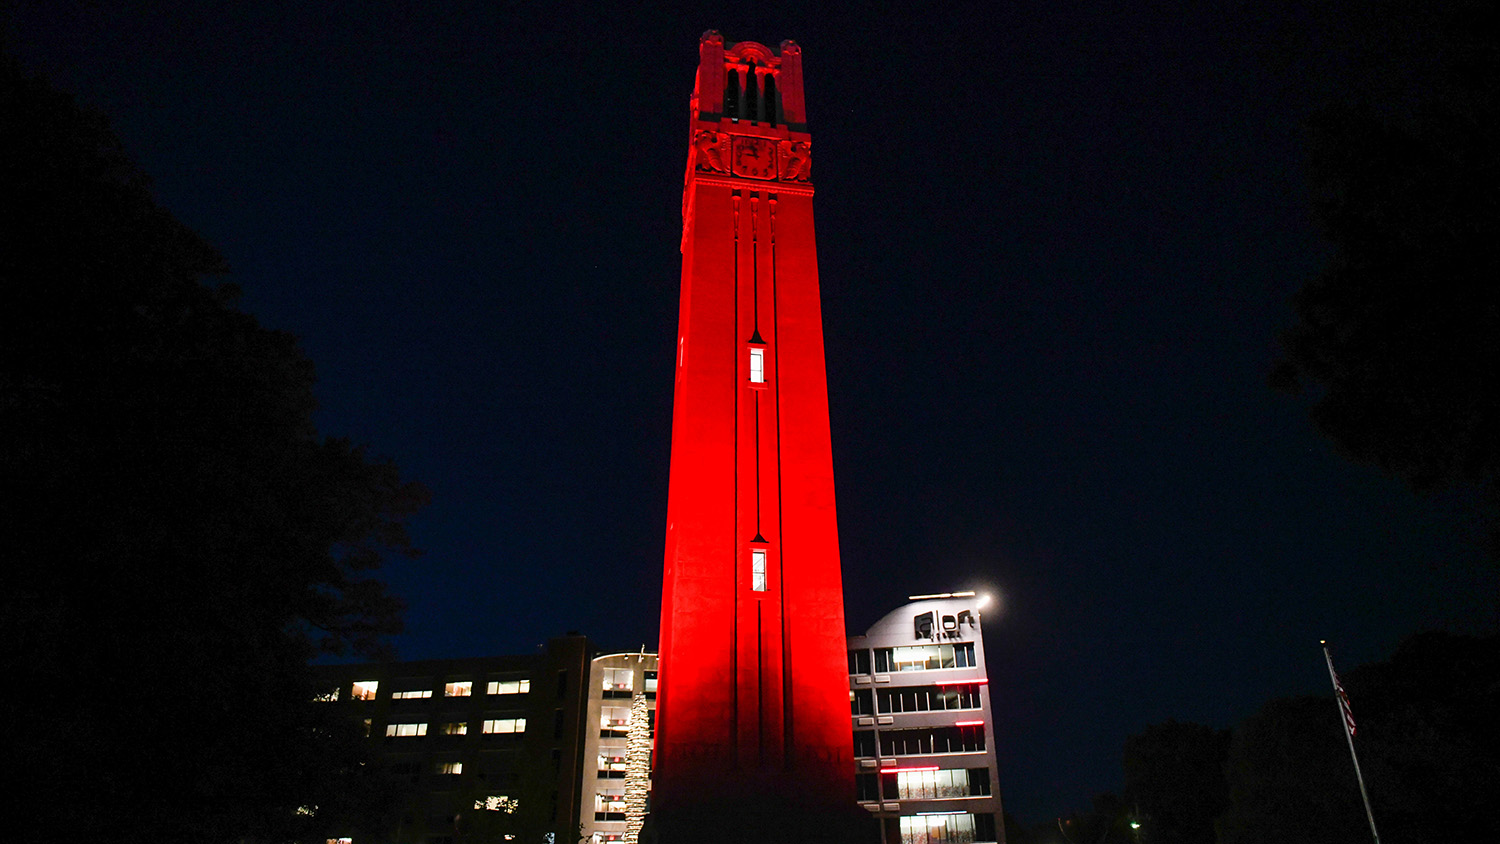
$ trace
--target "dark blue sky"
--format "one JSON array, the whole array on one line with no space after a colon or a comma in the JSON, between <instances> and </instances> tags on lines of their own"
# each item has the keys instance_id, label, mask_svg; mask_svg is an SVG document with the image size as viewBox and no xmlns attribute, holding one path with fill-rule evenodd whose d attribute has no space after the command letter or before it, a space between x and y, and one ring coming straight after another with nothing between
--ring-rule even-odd
<instances>
[{"instance_id":1,"label":"dark blue sky","mask_svg":"<svg viewBox=\"0 0 1500 844\"><path fill-rule=\"evenodd\" d=\"M1006 808L1034 822L1117 786L1125 736L1168 717L1226 726L1274 695L1324 690L1319 637L1348 665L1383 657L1402 636L1423 626L1493 627L1496 583L1477 563L1473 528L1455 501L1420 501L1373 471L1344 462L1309 426L1303 405L1265 386L1293 294L1326 257L1308 213L1300 120L1352 66L1338 15L1275 4L1021 3L870 8L802 3L749 16L706 3L675 13L586 5L333 3L277 8L258 3L16 4L5 22L8 50L109 117L168 208L225 252L250 313L298 336L319 370L320 428L367 444L433 489L433 503L412 525L423 558L391 563L385 575L410 604L402 658L510 653L574 629L611 648L653 647L659 609L687 108L700 32L716 27L731 41L797 39L805 53L847 614L856 633L916 592L993 589L1003 609L985 616Z\"/></svg>"}]
</instances>

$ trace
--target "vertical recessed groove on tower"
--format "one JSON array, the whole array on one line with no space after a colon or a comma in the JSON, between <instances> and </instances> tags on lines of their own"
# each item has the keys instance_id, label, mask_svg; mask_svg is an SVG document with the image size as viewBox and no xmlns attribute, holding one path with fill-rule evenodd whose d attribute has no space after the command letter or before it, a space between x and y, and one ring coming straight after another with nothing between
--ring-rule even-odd
<instances>
[{"instance_id":1,"label":"vertical recessed groove on tower","mask_svg":"<svg viewBox=\"0 0 1500 844\"><path fill-rule=\"evenodd\" d=\"M731 588L736 604L739 600L740 542L739 511L738 407L741 393L737 383L739 357L738 328L738 311L739 295L734 296L734 321L730 337L733 343L731 378L735 381L733 424L732 433L734 446L731 450L733 466L734 508L732 552L730 571ZM735 190L732 195L733 205L733 233L732 268L735 292L739 290L739 253L740 247L739 224L740 192ZM738 765L739 696L737 692L731 695L732 714L729 720L729 742L733 761ZM730 678L737 689L738 681L738 614L734 614L731 630L730 663Z\"/></svg>"},{"instance_id":2,"label":"vertical recessed groove on tower","mask_svg":"<svg viewBox=\"0 0 1500 844\"><path fill-rule=\"evenodd\" d=\"M758 337L758 307L759 303L758 294L758 194L751 192L752 260L752 321L753 331L752 336Z\"/></svg>"},{"instance_id":3,"label":"vertical recessed groove on tower","mask_svg":"<svg viewBox=\"0 0 1500 844\"><path fill-rule=\"evenodd\" d=\"M786 602L787 558L781 487L777 488L778 527L778 578L782 655L783 755L783 768L789 771L794 767L795 746L793 728L792 663L790 649L789 612ZM779 294L777 264L776 217L777 200L773 197L769 203L769 236L773 335L777 341L777 352L772 357L779 371L780 351ZM780 389L781 381L778 370L772 387L776 392L775 406L777 463L781 466L781 404Z\"/></svg>"},{"instance_id":4,"label":"vertical recessed groove on tower","mask_svg":"<svg viewBox=\"0 0 1500 844\"><path fill-rule=\"evenodd\" d=\"M751 195L752 263L752 338L759 339L758 320L758 195L753 191ZM759 390L751 390L754 395L754 410L755 416L754 435L755 439L754 462L756 530L755 536L760 537L761 519L762 482L760 456L761 452L760 443Z\"/></svg>"},{"instance_id":5,"label":"vertical recessed groove on tower","mask_svg":"<svg viewBox=\"0 0 1500 844\"><path fill-rule=\"evenodd\" d=\"M761 462L761 428L759 400L761 390L752 390L753 399L754 426L755 490L756 517L755 532L755 537L762 537L761 528L761 502L763 493L760 460Z\"/></svg>"},{"instance_id":6,"label":"vertical recessed groove on tower","mask_svg":"<svg viewBox=\"0 0 1500 844\"><path fill-rule=\"evenodd\" d=\"M756 601L756 642L757 664L757 711L758 715L757 732L758 764L763 764L766 756L765 717L765 685L763 681L764 673L763 610L764 602Z\"/></svg>"}]
</instances>

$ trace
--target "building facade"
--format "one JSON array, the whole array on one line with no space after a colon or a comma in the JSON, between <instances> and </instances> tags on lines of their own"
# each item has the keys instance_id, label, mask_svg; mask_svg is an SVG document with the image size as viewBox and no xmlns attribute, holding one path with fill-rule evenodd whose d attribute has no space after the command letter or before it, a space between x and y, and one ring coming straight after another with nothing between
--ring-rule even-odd
<instances>
[{"instance_id":1,"label":"building facade","mask_svg":"<svg viewBox=\"0 0 1500 844\"><path fill-rule=\"evenodd\" d=\"M971 592L915 597L911 603L886 615L863 635L848 639L848 665L856 771L856 797L861 805L879 819L886 844L963 844L1004 841L993 723L981 632L980 597Z\"/></svg>"},{"instance_id":2,"label":"building facade","mask_svg":"<svg viewBox=\"0 0 1500 844\"><path fill-rule=\"evenodd\" d=\"M374 843L356 838L356 843L447 844L485 834L494 837L539 838L547 832L569 836L575 832L584 798L582 755L586 726L591 649L586 637L571 635L551 639L534 654L477 658L319 667L323 686L327 689L319 704L339 707L365 726L374 763L393 780L403 799L394 827L378 834Z\"/></svg>"},{"instance_id":3,"label":"building facade","mask_svg":"<svg viewBox=\"0 0 1500 844\"><path fill-rule=\"evenodd\" d=\"M821 314L813 220L810 149L799 46L787 40L775 50L754 42L728 43L715 31L700 38L700 59L690 109L690 139L684 187L681 285L661 625L661 678L656 756L656 833L665 844L730 836L758 841L793 814L812 816L845 810L852 800L851 749L843 669L845 636ZM725 825L722 808L730 802L741 807L737 824Z\"/></svg>"},{"instance_id":4,"label":"building facade","mask_svg":"<svg viewBox=\"0 0 1500 844\"><path fill-rule=\"evenodd\" d=\"M591 660L581 764L583 802L578 820L583 839L598 844L608 842L636 843L646 811L651 784L650 768L657 695L657 654L643 652L600 655Z\"/></svg>"},{"instance_id":5,"label":"building facade","mask_svg":"<svg viewBox=\"0 0 1500 844\"><path fill-rule=\"evenodd\" d=\"M645 651L594 655L583 636L553 638L538 654L468 659L324 667L327 705L339 706L366 726L375 763L408 787L398 826L374 842L441 844L513 835L521 842L553 831L555 840L635 844L649 808L657 691L657 655ZM851 800L879 821L880 831L869 830L868 844L1004 844L993 721L984 656L979 597L970 592L917 598L847 641L848 713L856 791Z\"/></svg>"}]
</instances>

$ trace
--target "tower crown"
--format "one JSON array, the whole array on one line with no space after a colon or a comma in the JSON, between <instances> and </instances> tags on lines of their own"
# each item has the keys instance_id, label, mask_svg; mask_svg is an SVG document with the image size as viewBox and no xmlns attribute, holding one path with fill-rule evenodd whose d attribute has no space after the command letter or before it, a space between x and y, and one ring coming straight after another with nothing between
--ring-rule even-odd
<instances>
[{"instance_id":1,"label":"tower crown","mask_svg":"<svg viewBox=\"0 0 1500 844\"><path fill-rule=\"evenodd\" d=\"M790 40L781 42L778 52L756 42L749 41L727 44L717 31L709 30L700 38L700 63L693 100L693 121L781 127L792 132L806 132L805 101L803 97L800 47Z\"/></svg>"}]
</instances>

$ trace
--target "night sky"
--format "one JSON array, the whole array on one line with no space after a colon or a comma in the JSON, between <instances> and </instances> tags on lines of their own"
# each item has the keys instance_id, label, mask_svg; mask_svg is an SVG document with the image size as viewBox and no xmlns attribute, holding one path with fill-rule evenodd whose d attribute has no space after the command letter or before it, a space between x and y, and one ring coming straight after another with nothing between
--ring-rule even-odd
<instances>
[{"instance_id":1,"label":"night sky","mask_svg":"<svg viewBox=\"0 0 1500 844\"><path fill-rule=\"evenodd\" d=\"M804 48L847 618L856 633L915 593L978 588L1001 598L984 618L1006 809L1034 823L1117 786L1124 737L1168 717L1228 727L1274 695L1327 691L1318 638L1330 639L1341 666L1383 658L1404 635L1423 627L1491 629L1497 588L1460 501L1416 499L1399 484L1341 458L1307 421L1305 403L1266 386L1279 332L1292 321L1290 298L1328 256L1309 215L1301 119L1359 65L1344 17L1317 5L1019 2L989 5L925 4L874 11L845 5L702 4L677 12L567 4L155 3L150 13L97 3L16 3L4 23L7 50L110 119L165 207L224 251L249 313L299 337L318 370L321 432L352 437L431 488L434 501L411 525L422 558L391 561L384 575L410 605L397 647L403 659L518 653L572 629L611 649L653 648L658 624L678 291L681 188L699 34L714 27L730 41L795 39Z\"/></svg>"}]
</instances>

